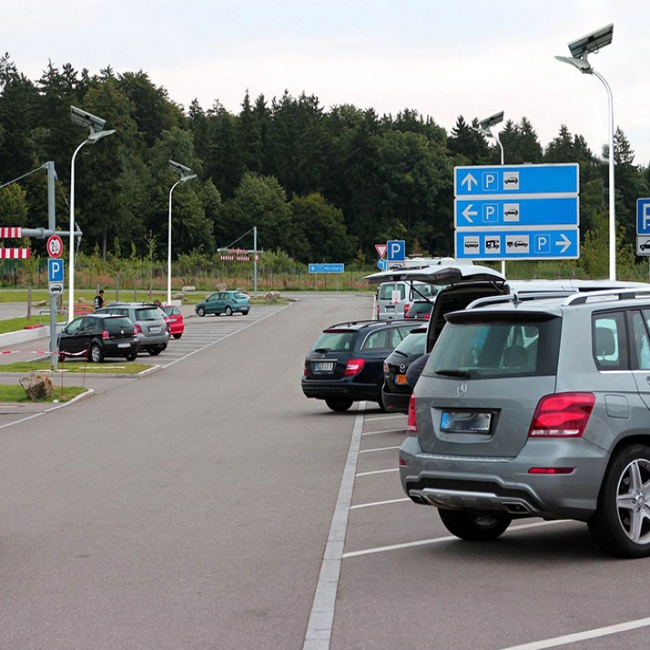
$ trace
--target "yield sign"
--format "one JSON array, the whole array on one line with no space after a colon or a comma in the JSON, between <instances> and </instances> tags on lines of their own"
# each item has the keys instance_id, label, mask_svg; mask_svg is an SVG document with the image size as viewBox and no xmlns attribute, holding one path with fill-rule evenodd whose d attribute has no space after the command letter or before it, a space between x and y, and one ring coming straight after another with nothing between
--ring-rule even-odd
<instances>
[{"instance_id":1,"label":"yield sign","mask_svg":"<svg viewBox=\"0 0 650 650\"><path fill-rule=\"evenodd\" d=\"M387 244L375 244L375 247L379 257L383 259L386 253L387 249Z\"/></svg>"}]
</instances>

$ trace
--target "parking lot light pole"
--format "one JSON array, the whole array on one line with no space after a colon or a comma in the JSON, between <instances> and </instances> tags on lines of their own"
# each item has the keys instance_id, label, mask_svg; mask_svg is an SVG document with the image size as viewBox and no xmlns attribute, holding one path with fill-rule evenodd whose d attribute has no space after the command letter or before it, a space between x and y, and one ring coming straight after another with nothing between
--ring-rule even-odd
<instances>
[{"instance_id":1,"label":"parking lot light pole","mask_svg":"<svg viewBox=\"0 0 650 650\"><path fill-rule=\"evenodd\" d=\"M99 118L76 107L71 106L71 119L76 124L89 128L90 132L88 136L75 150L71 161L70 192L70 218L69 233L70 239L69 250L69 286L68 321L74 320L74 271L75 239L76 228L74 216L75 184L75 160L78 153L83 146L87 144L94 144L102 138L113 134L116 130L104 130L105 120Z\"/></svg>"},{"instance_id":2,"label":"parking lot light pole","mask_svg":"<svg viewBox=\"0 0 650 650\"><path fill-rule=\"evenodd\" d=\"M180 184L192 179L196 178L196 175L191 173L191 169L172 160L169 160L169 166L172 171L180 175L179 179L171 188L169 194L168 221L168 267L167 290L167 304L171 304L171 289L172 267L172 194L175 188Z\"/></svg>"},{"instance_id":3,"label":"parking lot light pole","mask_svg":"<svg viewBox=\"0 0 650 650\"><path fill-rule=\"evenodd\" d=\"M615 204L615 173L614 140L615 133L614 122L613 96L610 86L604 77L594 69L587 59L589 53L598 53L602 47L611 44L613 37L613 23L601 29L573 42L568 45L571 53L571 57L559 56L554 57L559 61L570 64L584 74L590 74L598 78L605 88L608 96L609 116L609 260L609 280L616 280L616 237Z\"/></svg>"}]
</instances>

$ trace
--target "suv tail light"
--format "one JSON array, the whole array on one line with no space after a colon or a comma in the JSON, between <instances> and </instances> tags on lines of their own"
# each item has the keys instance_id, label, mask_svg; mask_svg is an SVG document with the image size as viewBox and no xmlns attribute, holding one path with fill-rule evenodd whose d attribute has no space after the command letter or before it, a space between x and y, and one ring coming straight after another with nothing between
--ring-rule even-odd
<instances>
[{"instance_id":1,"label":"suv tail light","mask_svg":"<svg viewBox=\"0 0 650 650\"><path fill-rule=\"evenodd\" d=\"M528 433L528 437L582 437L595 404L595 395L591 393L579 393L562 393L545 396L539 401Z\"/></svg>"},{"instance_id":2,"label":"suv tail light","mask_svg":"<svg viewBox=\"0 0 650 650\"><path fill-rule=\"evenodd\" d=\"M140 325L137 323L135 323L134 326L134 335L140 334L142 333L142 329Z\"/></svg>"},{"instance_id":3,"label":"suv tail light","mask_svg":"<svg viewBox=\"0 0 650 650\"><path fill-rule=\"evenodd\" d=\"M415 395L412 393L410 397L408 410L407 423L407 435L417 435L418 431L416 415L416 404Z\"/></svg>"},{"instance_id":4,"label":"suv tail light","mask_svg":"<svg viewBox=\"0 0 650 650\"><path fill-rule=\"evenodd\" d=\"M361 371L365 364L365 359L349 359L344 372L344 376L351 376L357 374Z\"/></svg>"}]
</instances>

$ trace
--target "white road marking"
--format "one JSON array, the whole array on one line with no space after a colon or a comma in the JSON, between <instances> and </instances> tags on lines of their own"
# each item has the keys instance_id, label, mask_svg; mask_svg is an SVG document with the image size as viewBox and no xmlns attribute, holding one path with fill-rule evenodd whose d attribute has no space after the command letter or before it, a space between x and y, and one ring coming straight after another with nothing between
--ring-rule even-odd
<instances>
[{"instance_id":1,"label":"white road marking","mask_svg":"<svg viewBox=\"0 0 650 650\"><path fill-rule=\"evenodd\" d=\"M361 454L382 451L396 450L400 449L400 446L393 446L389 447L376 448L361 450L359 453Z\"/></svg>"},{"instance_id":2,"label":"white road marking","mask_svg":"<svg viewBox=\"0 0 650 650\"><path fill-rule=\"evenodd\" d=\"M411 500L407 497L403 498L377 502L373 502L354 505L349 509L358 509L391 504L405 502L411 502Z\"/></svg>"},{"instance_id":3,"label":"white road marking","mask_svg":"<svg viewBox=\"0 0 650 650\"><path fill-rule=\"evenodd\" d=\"M403 427L402 429L392 429L377 431L367 432L363 434L364 437L381 434L392 433L402 433L406 436L406 431Z\"/></svg>"},{"instance_id":4,"label":"white road marking","mask_svg":"<svg viewBox=\"0 0 650 650\"><path fill-rule=\"evenodd\" d=\"M399 471L399 468L391 468L393 469L378 470L374 471L364 472L356 474L357 477L363 477L368 476L388 473L397 472Z\"/></svg>"}]
</instances>

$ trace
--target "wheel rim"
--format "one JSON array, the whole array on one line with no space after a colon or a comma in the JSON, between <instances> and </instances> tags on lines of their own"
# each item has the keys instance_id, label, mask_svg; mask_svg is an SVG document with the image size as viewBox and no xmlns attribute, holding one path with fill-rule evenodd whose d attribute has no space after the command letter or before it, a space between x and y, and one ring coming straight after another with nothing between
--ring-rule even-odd
<instances>
[{"instance_id":1,"label":"wheel rim","mask_svg":"<svg viewBox=\"0 0 650 650\"><path fill-rule=\"evenodd\" d=\"M92 350L91 351L91 356L92 360L96 363L100 362L101 358L101 352L97 346L93 346Z\"/></svg>"},{"instance_id":2,"label":"wheel rim","mask_svg":"<svg viewBox=\"0 0 650 650\"><path fill-rule=\"evenodd\" d=\"M632 541L638 544L645 544L650 543L650 461L645 459L636 459L627 465L622 473L617 486L616 506L619 523L626 536Z\"/></svg>"}]
</instances>

